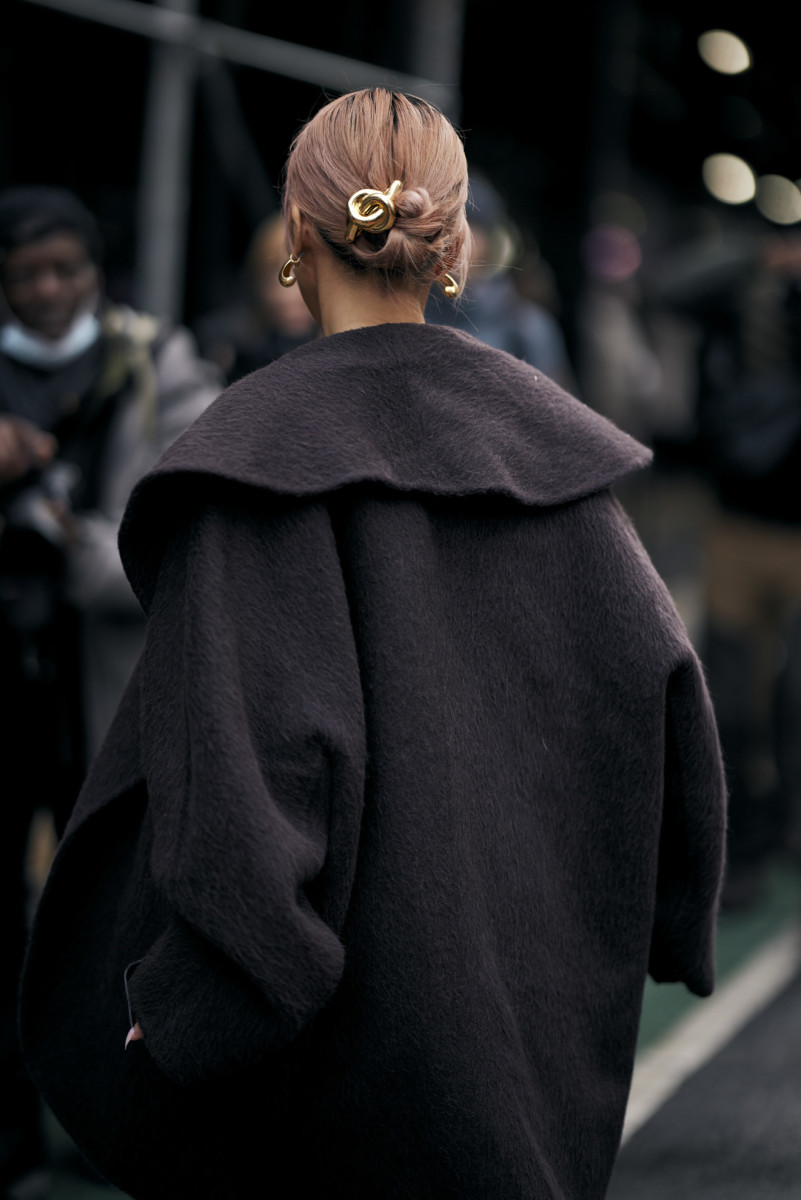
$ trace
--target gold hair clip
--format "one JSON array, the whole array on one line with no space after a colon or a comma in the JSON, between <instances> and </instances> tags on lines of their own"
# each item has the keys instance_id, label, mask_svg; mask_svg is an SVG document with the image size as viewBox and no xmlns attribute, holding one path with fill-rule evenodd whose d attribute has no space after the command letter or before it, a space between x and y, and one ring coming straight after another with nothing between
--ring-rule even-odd
<instances>
[{"instance_id":1,"label":"gold hair clip","mask_svg":"<svg viewBox=\"0 0 801 1200\"><path fill-rule=\"evenodd\" d=\"M346 240L351 243L364 230L375 233L382 232L389 229L394 225L396 218L394 199L403 186L401 181L395 179L386 193L369 189L362 189L354 193L347 202L348 222L346 229Z\"/></svg>"}]
</instances>

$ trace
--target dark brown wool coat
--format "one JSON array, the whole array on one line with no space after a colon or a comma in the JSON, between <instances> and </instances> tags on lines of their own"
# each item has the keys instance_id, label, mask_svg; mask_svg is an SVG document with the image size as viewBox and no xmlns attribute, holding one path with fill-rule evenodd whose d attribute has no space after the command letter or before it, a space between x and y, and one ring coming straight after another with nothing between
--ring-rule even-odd
<instances>
[{"instance_id":1,"label":"dark brown wool coat","mask_svg":"<svg viewBox=\"0 0 801 1200\"><path fill-rule=\"evenodd\" d=\"M128 573L149 615L148 645L62 844L36 920L23 987L22 1036L34 1074L60 1120L106 1176L137 1198L347 1197L351 1200L593 1200L604 1195L620 1135L646 970L705 995L712 988L712 941L723 832L723 793L715 729L699 667L670 599L607 487L648 459L643 448L523 364L449 328L387 325L340 334L302 348L232 387L168 453L134 493L120 540ZM130 1021L122 975L134 961L129 994L145 1038L122 1052Z\"/></svg>"}]
</instances>

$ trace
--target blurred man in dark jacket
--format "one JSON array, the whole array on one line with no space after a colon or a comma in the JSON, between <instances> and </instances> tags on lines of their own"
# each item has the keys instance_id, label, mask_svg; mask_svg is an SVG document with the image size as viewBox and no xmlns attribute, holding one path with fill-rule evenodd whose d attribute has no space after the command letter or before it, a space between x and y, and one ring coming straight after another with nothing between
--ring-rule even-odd
<instances>
[{"instance_id":1,"label":"blurred man in dark jacket","mask_svg":"<svg viewBox=\"0 0 801 1200\"><path fill-rule=\"evenodd\" d=\"M116 545L119 521L132 486L180 431L188 426L220 389L215 373L198 358L188 333L104 300L98 230L94 218L73 194L54 188L20 188L0 195L0 671L0 746L2 750L4 806L0 859L0 944L4 968L0 1008L0 1183L3 1187L41 1160L36 1095L24 1077L17 1053L14 1009L16 982L24 946L26 909L25 850L35 809L50 809L59 829L65 821L83 778L88 753L96 749L138 655L144 628L139 607L125 579Z\"/></svg>"}]
</instances>

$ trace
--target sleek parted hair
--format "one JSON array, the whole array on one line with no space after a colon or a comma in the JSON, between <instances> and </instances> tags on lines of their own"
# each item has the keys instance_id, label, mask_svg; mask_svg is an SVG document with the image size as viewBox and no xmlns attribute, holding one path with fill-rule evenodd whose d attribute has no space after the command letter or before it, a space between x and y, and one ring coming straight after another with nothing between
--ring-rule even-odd
<instances>
[{"instance_id":1,"label":"sleek parted hair","mask_svg":"<svg viewBox=\"0 0 801 1200\"><path fill-rule=\"evenodd\" d=\"M357 270L373 269L388 283L406 279L429 283L446 270L463 286L469 261L470 235L465 213L468 185L467 165L462 140L447 118L435 107L421 98L377 87L345 94L319 110L295 137L285 169L284 210L287 220L293 203L309 219L334 254ZM396 220L391 229L382 233L363 232L352 242L346 241L348 199L358 190L367 188L386 192L395 179L404 185L395 198Z\"/></svg>"}]
</instances>

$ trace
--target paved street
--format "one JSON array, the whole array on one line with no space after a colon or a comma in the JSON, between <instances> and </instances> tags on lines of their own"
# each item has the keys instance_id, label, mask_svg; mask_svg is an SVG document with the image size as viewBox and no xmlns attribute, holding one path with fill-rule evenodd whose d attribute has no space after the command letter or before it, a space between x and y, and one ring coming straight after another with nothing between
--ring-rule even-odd
<instances>
[{"instance_id":1,"label":"paved street","mask_svg":"<svg viewBox=\"0 0 801 1200\"><path fill-rule=\"evenodd\" d=\"M680 1089L622 1149L607 1200L763 1200L797 1200L801 1193L801 975L797 975L785 991Z\"/></svg>"}]
</instances>

